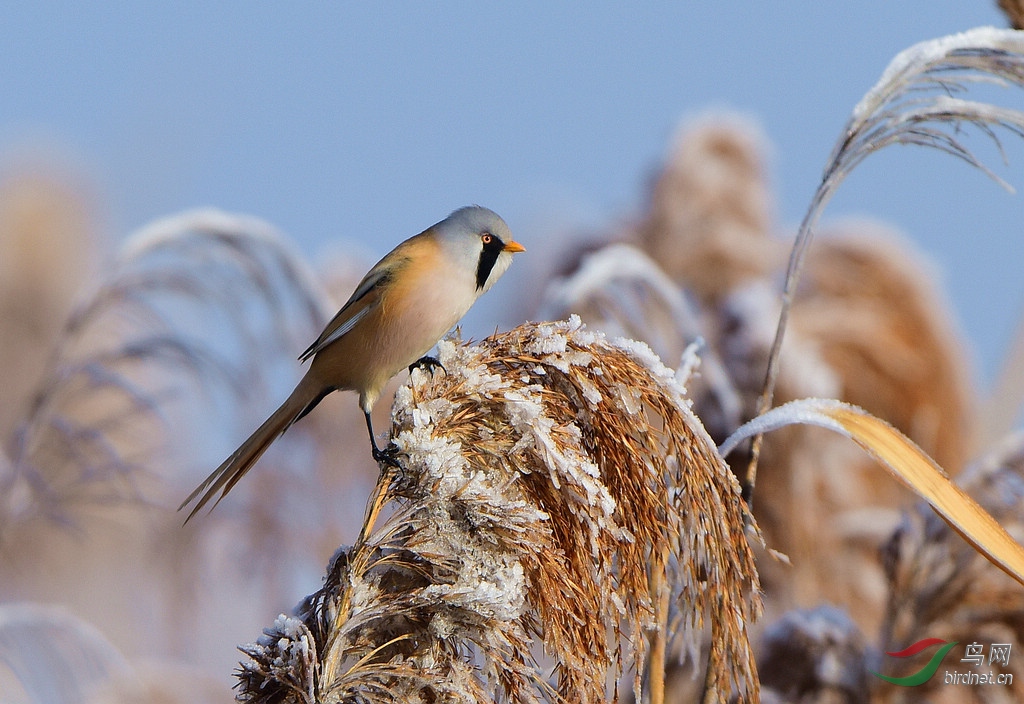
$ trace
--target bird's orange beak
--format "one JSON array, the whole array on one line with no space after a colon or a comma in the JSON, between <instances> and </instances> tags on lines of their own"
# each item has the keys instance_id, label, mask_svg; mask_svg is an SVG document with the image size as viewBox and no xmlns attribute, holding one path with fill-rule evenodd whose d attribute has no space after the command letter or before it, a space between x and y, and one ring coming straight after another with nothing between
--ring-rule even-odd
<instances>
[{"instance_id":1,"label":"bird's orange beak","mask_svg":"<svg viewBox=\"0 0 1024 704\"><path fill-rule=\"evenodd\" d=\"M506 243L502 249L502 251L513 253L518 253L526 251L525 247L518 243L519 242L511 241Z\"/></svg>"}]
</instances>

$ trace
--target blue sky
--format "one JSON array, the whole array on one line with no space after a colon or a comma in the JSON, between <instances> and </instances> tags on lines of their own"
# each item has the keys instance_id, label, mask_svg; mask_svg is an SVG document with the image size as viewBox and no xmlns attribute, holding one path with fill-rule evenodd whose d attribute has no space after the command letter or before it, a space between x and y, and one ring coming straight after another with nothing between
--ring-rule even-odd
<instances>
[{"instance_id":1,"label":"blue sky","mask_svg":"<svg viewBox=\"0 0 1024 704\"><path fill-rule=\"evenodd\" d=\"M0 11L0 170L31 153L42 153L93 182L115 240L158 216L208 204L265 218L289 234L309 258L356 241L372 257L466 203L481 203L501 212L528 248L535 223L555 216L563 222L599 226L639 211L647 182L681 119L714 108L731 108L758 120L773 147L770 161L780 223L794 226L806 207L830 150L852 108L896 52L918 41L983 25L1005 25L993 0L871 0L854 3L815 2L613 3L443 3L247 2L217 3L6 3ZM896 224L933 258L983 378L991 375L1024 307L1022 195L1009 195L980 174L944 155L902 147L870 158L855 172L826 211L826 219L866 214ZM1024 193L1024 146L1007 137L1009 165L991 164ZM1004 105L1023 107L1020 93L995 93Z\"/></svg>"}]
</instances>

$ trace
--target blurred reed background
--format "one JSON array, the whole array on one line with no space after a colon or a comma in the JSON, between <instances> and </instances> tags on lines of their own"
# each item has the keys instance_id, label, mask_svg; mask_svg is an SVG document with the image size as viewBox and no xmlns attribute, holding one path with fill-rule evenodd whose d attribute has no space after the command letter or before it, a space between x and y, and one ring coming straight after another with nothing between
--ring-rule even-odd
<instances>
[{"instance_id":1,"label":"blurred reed background","mask_svg":"<svg viewBox=\"0 0 1024 704\"><path fill-rule=\"evenodd\" d=\"M15 167L0 180L0 684L3 702L227 702L242 645L307 595L308 629L340 590L336 559L321 590L322 571L340 546L356 543L379 471L364 451L365 429L353 398L338 394L287 434L217 510L182 528L177 503L279 400L299 375L296 357L372 262L344 260L309 265L294 253L286 235L252 217L207 210L174 215L139 231L115 252L103 236L102 205L88 184L57 171ZM815 429L792 428L767 437L752 511L765 541L751 540L758 571L744 574L740 589L762 588L764 616L748 627L766 701L832 702L903 701L907 695L872 678L882 653L927 636L1022 645L1021 588L985 561L847 440ZM590 328L647 342L668 367L687 366L695 342L702 361L685 382L693 413L717 443L753 414L772 340L791 237L774 219L764 134L750 118L713 112L681 125L651 183L639 217L596 232L560 234L585 248L524 285L542 293L525 319L554 321L577 313ZM814 396L849 400L893 424L920 445L1020 539L1024 439L990 436L993 425L1013 427L1015 417L992 419L971 380L962 339L926 257L884 222L828 223L811 247L787 335L777 400ZM1024 695L1024 671L1017 657L1006 670L1017 675L1014 687L996 692L930 686L914 692L933 701L1020 701ZM623 638L638 643L649 604L633 605L622 591L601 606L598 629L616 630L615 607L630 617ZM695 701L704 683L691 657L666 682L667 701ZM268 640L251 646L243 680L256 687L276 656ZM510 697L530 688L538 698L556 696L509 662L500 679ZM473 439L482 464L524 450L487 434ZM483 343L490 353L511 360L532 342L498 337ZM573 692L589 691L571 676L603 682L604 672L565 671L555 681ZM729 660L742 671L746 643L731 633ZM411 501L416 475L395 486L393 499ZM631 683L617 651L600 662ZM299 625L280 620L269 633L292 638ZM567 658L575 641L567 637L549 647ZM386 427L388 404L381 403L374 423ZM410 414L395 419L397 431L415 425ZM420 387L399 377L405 395ZM586 397L596 376L574 392ZM743 564L745 546L728 559ZM640 535L648 548L660 538Z\"/></svg>"}]
</instances>

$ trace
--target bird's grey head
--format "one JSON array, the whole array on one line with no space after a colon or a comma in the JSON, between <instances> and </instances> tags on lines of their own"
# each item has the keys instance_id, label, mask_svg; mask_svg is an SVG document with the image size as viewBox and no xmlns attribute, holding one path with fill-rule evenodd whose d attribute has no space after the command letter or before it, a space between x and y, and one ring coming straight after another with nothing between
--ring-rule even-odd
<instances>
[{"instance_id":1,"label":"bird's grey head","mask_svg":"<svg viewBox=\"0 0 1024 704\"><path fill-rule=\"evenodd\" d=\"M523 247L514 241L508 225L494 211L478 206L468 206L456 210L435 227L441 240L451 253L467 267L472 267L476 274L477 292L481 294L488 290L503 274L509 267L514 253L524 251Z\"/></svg>"}]
</instances>

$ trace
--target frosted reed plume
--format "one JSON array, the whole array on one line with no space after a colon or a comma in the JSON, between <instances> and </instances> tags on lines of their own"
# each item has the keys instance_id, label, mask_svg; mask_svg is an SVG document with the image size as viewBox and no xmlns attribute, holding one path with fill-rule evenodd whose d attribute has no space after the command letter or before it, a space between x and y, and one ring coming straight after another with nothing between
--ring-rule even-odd
<instances>
[{"instance_id":1,"label":"frosted reed plume","mask_svg":"<svg viewBox=\"0 0 1024 704\"><path fill-rule=\"evenodd\" d=\"M19 167L0 166L0 371L0 447L9 451L12 437L46 369L47 353L57 337L80 289L94 272L100 246L94 201L88 187L62 171L24 164Z\"/></svg>"},{"instance_id":2,"label":"frosted reed plume","mask_svg":"<svg viewBox=\"0 0 1024 704\"><path fill-rule=\"evenodd\" d=\"M652 258L636 247L623 243L614 243L586 255L573 272L547 285L540 317L553 320L577 313L588 325L610 335L645 341L660 358L685 366L695 350L699 349L701 374L688 380L688 397L699 411L702 422L714 438L723 439L742 422L742 399L720 358L713 338L709 340L708 319L692 303L683 289Z\"/></svg>"},{"instance_id":3,"label":"frosted reed plume","mask_svg":"<svg viewBox=\"0 0 1024 704\"><path fill-rule=\"evenodd\" d=\"M190 394L205 395L206 404L216 397L215 388L242 399L260 387L256 370L266 367L265 358L277 352L267 339L296 347L323 318L323 296L307 271L270 227L255 219L199 210L154 223L126 242L112 275L72 313L54 350L50 371L16 437L12 455L13 472L0 487L6 502L0 509L0 518L15 522L36 514L70 519L74 508L157 498L141 482L146 473L138 471L155 457L169 413ZM210 321L197 327L195 320Z\"/></svg>"},{"instance_id":4,"label":"frosted reed plume","mask_svg":"<svg viewBox=\"0 0 1024 704\"><path fill-rule=\"evenodd\" d=\"M219 696L224 697L223 677L235 663L234 646L252 633L254 614L271 613L295 599L297 575L313 575L346 534L351 541L360 521L338 507L349 490L338 486L345 463L331 463L333 483L310 473L313 442L308 424L291 432L281 455L267 458L269 471L195 531L183 531L174 507L241 432L247 431L281 391L273 386L300 371L294 356L318 332L326 318L326 297L280 231L256 218L203 209L154 222L128 239L93 290L85 292L47 359L48 375L21 430L11 461L0 455L0 592L5 598L64 604L77 619L100 625L113 646L134 660L138 655L220 677ZM314 487L319 501L306 507L299 521L289 509L297 496L308 497ZM350 424L360 442L366 440L361 416ZM195 690L189 687L180 700L200 702Z\"/></svg>"},{"instance_id":5,"label":"frosted reed plume","mask_svg":"<svg viewBox=\"0 0 1024 704\"><path fill-rule=\"evenodd\" d=\"M802 222L789 260L782 310L770 356L764 389L758 404L758 413L766 412L772 403L783 336L803 263L821 212L847 175L868 156L893 144L929 146L952 155L978 168L1009 189L962 141L963 129L972 125L999 145L997 127L1024 137L1024 112L957 97L977 83L1024 87L1024 35L1017 31L984 27L916 44L895 56L878 81L856 105L828 161L821 181ZM745 489L752 493L760 444L759 436L755 441Z\"/></svg>"},{"instance_id":6,"label":"frosted reed plume","mask_svg":"<svg viewBox=\"0 0 1024 704\"><path fill-rule=\"evenodd\" d=\"M674 375L641 343L607 340L572 318L567 322L523 326L471 346L442 341L439 358L446 370L432 377L418 370L399 391L393 411L393 437L402 457L403 471L382 476L357 543L334 556L324 587L301 604L295 617L281 616L261 640L242 649L253 659L242 666L240 700L251 702L543 701L594 702L618 696L618 679L632 670L635 694L646 677L654 701L660 701L665 654L671 635L684 640L683 652L694 654L707 632L710 644L705 700L727 702L733 694L756 702L758 686L746 629L759 613L758 582L744 526L748 520L734 479L691 410Z\"/></svg>"},{"instance_id":7,"label":"frosted reed plume","mask_svg":"<svg viewBox=\"0 0 1024 704\"><path fill-rule=\"evenodd\" d=\"M772 228L772 195L767 171L767 139L755 121L733 113L715 111L687 121L675 135L666 160L650 189L647 212L636 227L635 238L640 247L676 282L683 282L701 305L714 307L726 296L746 283L771 275L785 260L786 248L782 242L770 236Z\"/></svg>"}]
</instances>

